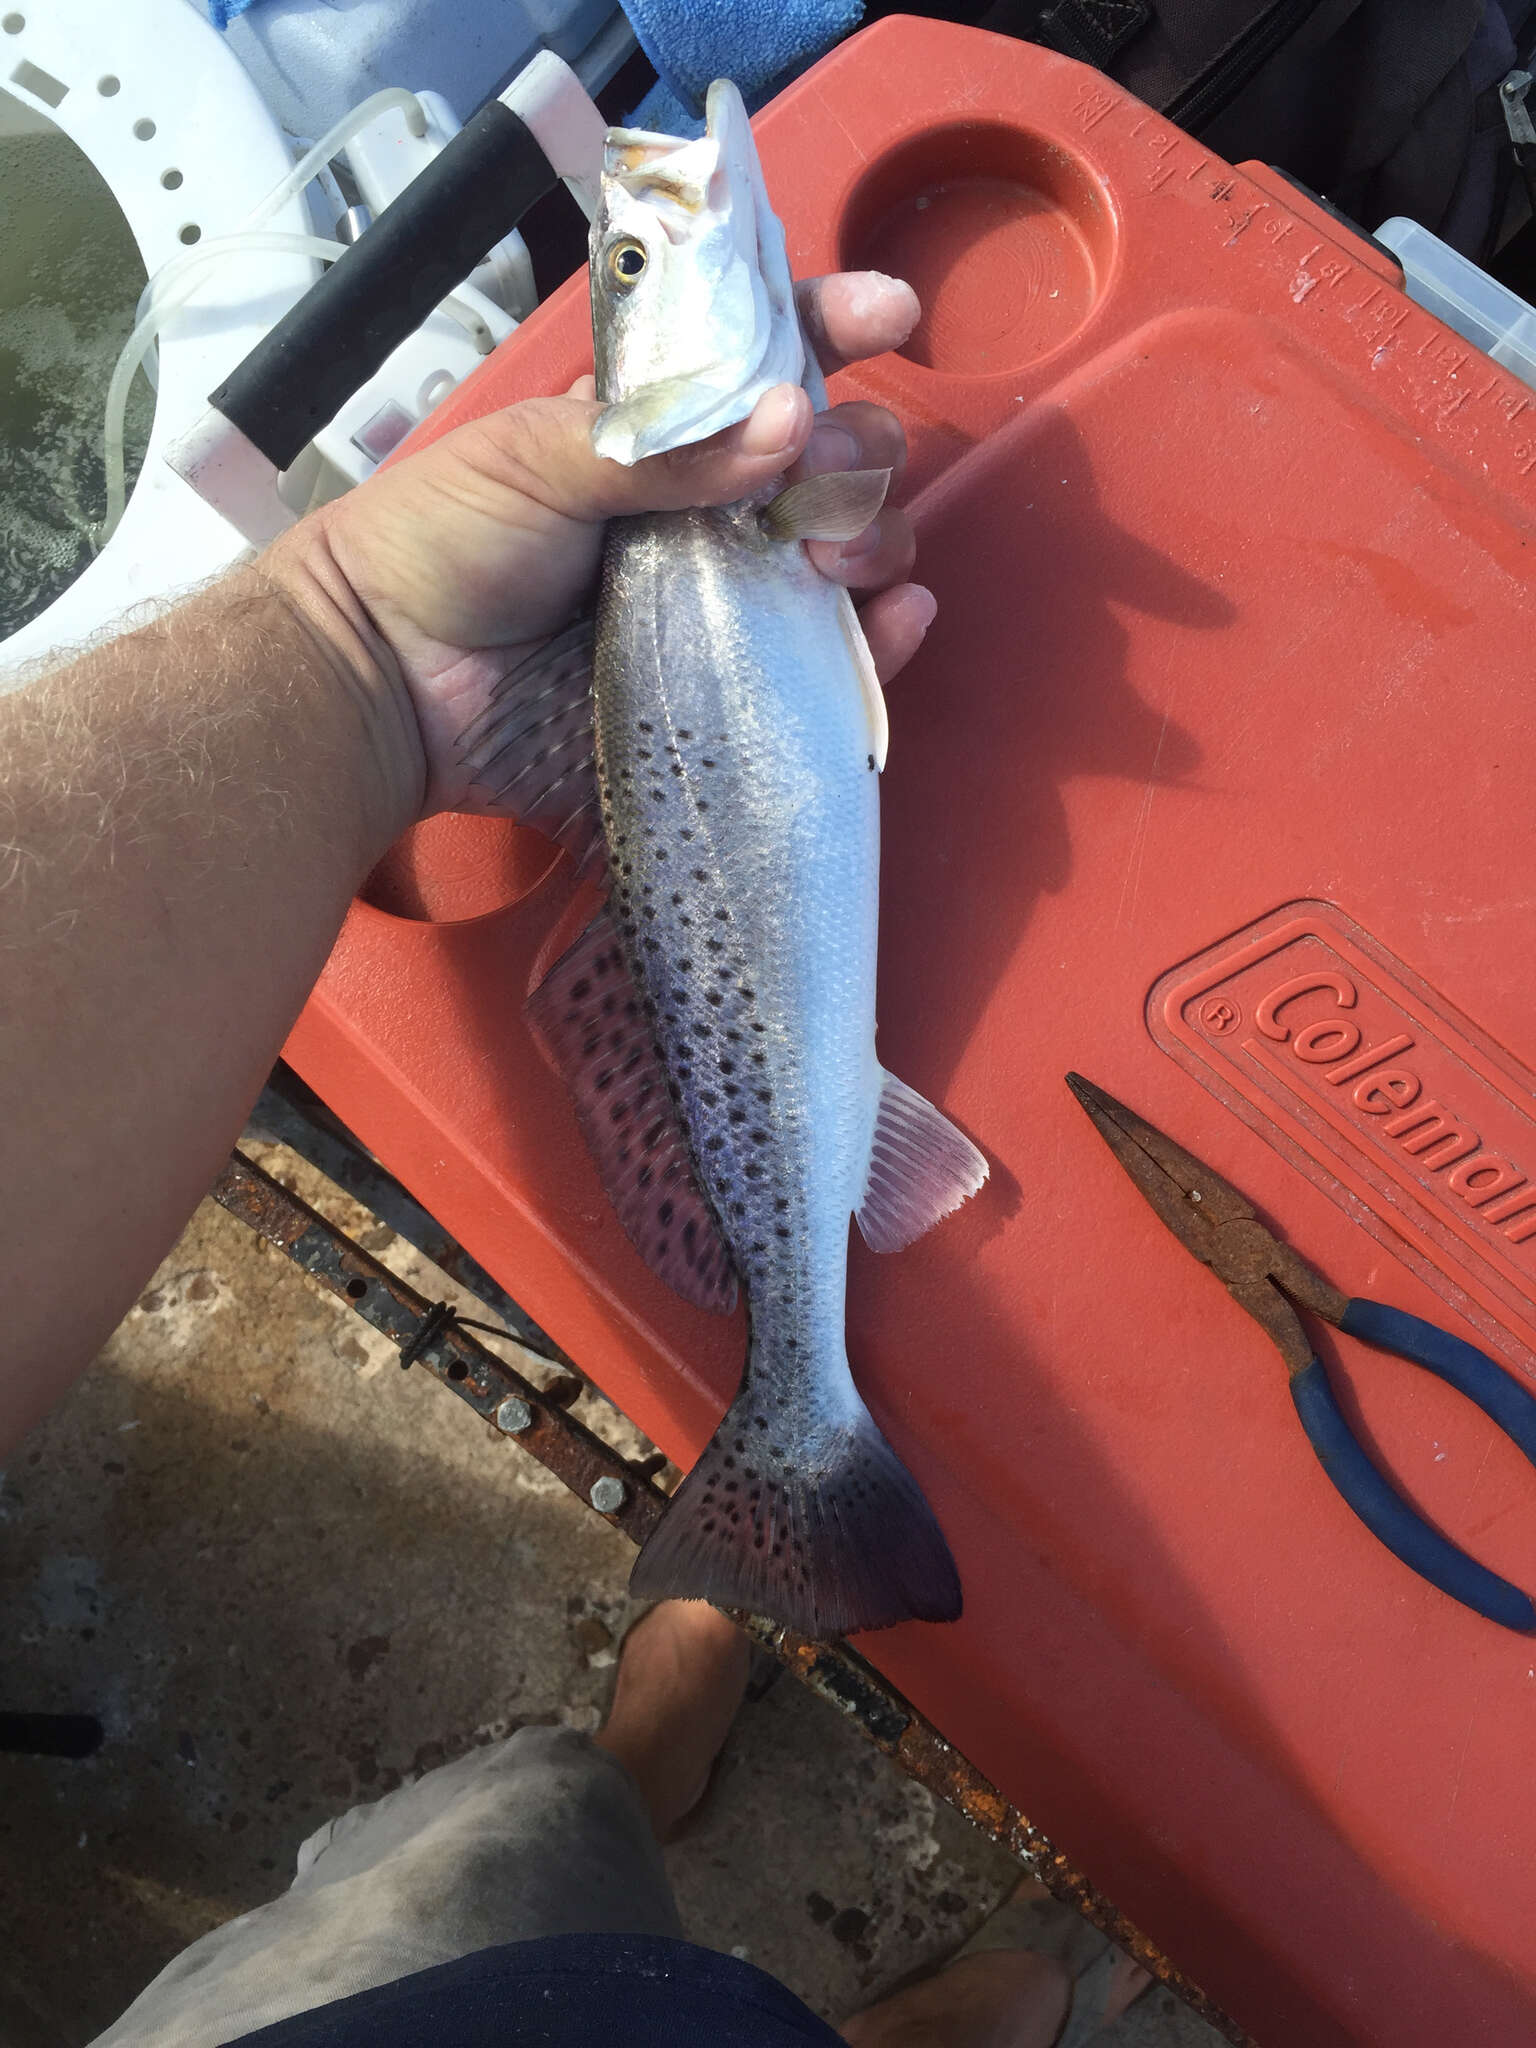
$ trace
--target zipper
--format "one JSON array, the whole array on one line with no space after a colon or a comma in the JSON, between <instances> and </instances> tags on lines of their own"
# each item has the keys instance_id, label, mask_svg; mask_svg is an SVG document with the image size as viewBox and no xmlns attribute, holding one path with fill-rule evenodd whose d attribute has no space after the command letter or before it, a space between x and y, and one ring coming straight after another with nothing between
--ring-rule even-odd
<instances>
[{"instance_id":1,"label":"zipper","mask_svg":"<svg viewBox=\"0 0 1536 2048\"><path fill-rule=\"evenodd\" d=\"M1202 73L1183 86L1158 109L1168 120L1195 133L1222 112L1314 9L1317 0L1272 0L1272 4L1233 40Z\"/></svg>"}]
</instances>

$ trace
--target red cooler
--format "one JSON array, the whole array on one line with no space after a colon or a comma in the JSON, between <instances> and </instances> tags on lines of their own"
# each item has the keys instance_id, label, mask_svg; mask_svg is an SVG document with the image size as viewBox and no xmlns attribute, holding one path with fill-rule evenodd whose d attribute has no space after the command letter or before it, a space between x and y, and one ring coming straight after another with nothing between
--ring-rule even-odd
<instances>
[{"instance_id":1,"label":"red cooler","mask_svg":"<svg viewBox=\"0 0 1536 2048\"><path fill-rule=\"evenodd\" d=\"M858 1646L1260 2042L1320 2048L1512 2047L1536 2036L1536 1643L1479 1618L1412 1575L1356 1521L1318 1467L1270 1340L1156 1221L1062 1083L1079 1069L1229 1177L1337 1286L1432 1318L1536 1378L1536 1017L1533 1013L1536 395L1408 300L1393 259L1260 165L1232 169L1097 74L1037 48L945 25L893 18L852 39L779 97L756 126L797 275L868 265L911 278L926 310L910 346L834 380L899 412L913 444L907 491L940 617L921 656L892 686L884 816L881 1059L960 1122L993 1161L983 1193L904 1255L852 1251L848 1349L870 1406L938 1510L964 1576L964 1621L883 1632ZM685 1306L645 1269L610 1212L565 1096L523 1025L524 998L591 902L564 855L501 822L450 817L415 831L372 878L289 1045L292 1064L670 1456L691 1462L735 1387L745 1332ZM1506 1577L1536 1588L1536 1472L1480 1412L1418 1368L1324 1334L1324 1356L1359 1434L1431 1521ZM585 279L571 280L414 437L570 381L591 363ZM1430 1118L1408 1124L1371 1090L1368 1054L1388 1043Z\"/></svg>"}]
</instances>

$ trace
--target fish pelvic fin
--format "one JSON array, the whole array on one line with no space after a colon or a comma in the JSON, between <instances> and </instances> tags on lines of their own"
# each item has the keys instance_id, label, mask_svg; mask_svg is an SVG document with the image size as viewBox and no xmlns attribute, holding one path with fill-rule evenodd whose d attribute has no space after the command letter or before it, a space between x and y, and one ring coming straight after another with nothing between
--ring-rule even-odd
<instances>
[{"instance_id":1,"label":"fish pelvic fin","mask_svg":"<svg viewBox=\"0 0 1536 2048\"><path fill-rule=\"evenodd\" d=\"M980 1189L988 1176L989 1164L978 1148L932 1103L884 1069L866 1188L855 1213L861 1233L870 1248L881 1253L903 1249Z\"/></svg>"},{"instance_id":2,"label":"fish pelvic fin","mask_svg":"<svg viewBox=\"0 0 1536 2048\"><path fill-rule=\"evenodd\" d=\"M921 1490L855 1395L854 1412L799 1432L763 1396L761 1362L756 1346L742 1390L640 1553L632 1572L629 1590L638 1598L690 1597L766 1615L811 1639L824 1640L916 1619L951 1622L962 1612L961 1585L947 1542Z\"/></svg>"}]
</instances>

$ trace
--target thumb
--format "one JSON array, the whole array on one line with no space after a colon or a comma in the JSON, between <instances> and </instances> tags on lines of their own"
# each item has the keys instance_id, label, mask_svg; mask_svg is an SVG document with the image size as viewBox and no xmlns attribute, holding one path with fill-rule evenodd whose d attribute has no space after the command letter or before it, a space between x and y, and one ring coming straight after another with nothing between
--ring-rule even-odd
<instances>
[{"instance_id":1,"label":"thumb","mask_svg":"<svg viewBox=\"0 0 1536 2048\"><path fill-rule=\"evenodd\" d=\"M782 384L763 395L748 418L700 443L652 456L630 467L597 456L591 445L591 427L604 408L596 401L576 395L529 401L482 419L471 430L480 441L474 460L485 482L514 490L554 513L578 521L601 521L611 516L729 503L772 481L800 455L812 428L812 409L808 395L798 385Z\"/></svg>"}]
</instances>

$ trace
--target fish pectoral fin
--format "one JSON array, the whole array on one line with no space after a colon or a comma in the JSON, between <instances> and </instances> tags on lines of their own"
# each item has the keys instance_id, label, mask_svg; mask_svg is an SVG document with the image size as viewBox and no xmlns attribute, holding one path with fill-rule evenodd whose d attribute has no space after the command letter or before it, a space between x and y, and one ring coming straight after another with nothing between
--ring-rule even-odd
<instances>
[{"instance_id":1,"label":"fish pectoral fin","mask_svg":"<svg viewBox=\"0 0 1536 2048\"><path fill-rule=\"evenodd\" d=\"M592 696L593 621L589 616L552 638L510 671L494 689L486 707L458 739L459 759L485 800L484 808L545 832L585 867L604 844L593 754Z\"/></svg>"},{"instance_id":2,"label":"fish pectoral fin","mask_svg":"<svg viewBox=\"0 0 1536 2048\"><path fill-rule=\"evenodd\" d=\"M678 1294L703 1309L729 1314L737 1300L737 1279L723 1238L694 1173L689 1147L648 1018L635 988L610 911L604 910L591 922L527 1000L526 1015L535 1040L572 1092L584 1137L620 1222L638 1253Z\"/></svg>"},{"instance_id":3,"label":"fish pectoral fin","mask_svg":"<svg viewBox=\"0 0 1536 2048\"><path fill-rule=\"evenodd\" d=\"M856 1212L860 1231L871 1250L885 1252L903 1249L977 1191L988 1177L989 1165L981 1151L938 1109L888 1071L882 1070L882 1087L865 1190Z\"/></svg>"},{"instance_id":4,"label":"fish pectoral fin","mask_svg":"<svg viewBox=\"0 0 1536 2048\"><path fill-rule=\"evenodd\" d=\"M882 688L871 651L850 592L840 587L838 599L838 618L860 681L869 727L869 751L877 771L883 772L888 754L889 733L888 714Z\"/></svg>"},{"instance_id":5,"label":"fish pectoral fin","mask_svg":"<svg viewBox=\"0 0 1536 2048\"><path fill-rule=\"evenodd\" d=\"M849 541L865 530L880 512L888 492L892 472L889 468L821 473L801 480L779 492L758 515L761 529L772 538L787 541L820 540Z\"/></svg>"}]
</instances>

